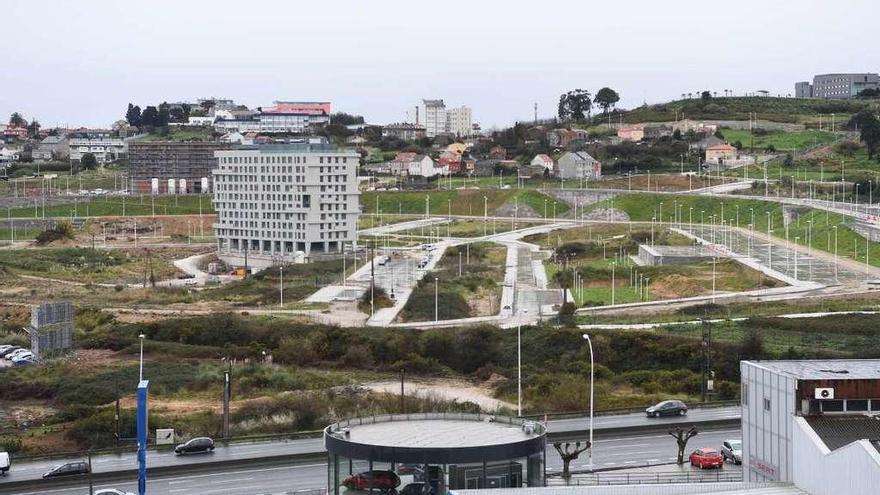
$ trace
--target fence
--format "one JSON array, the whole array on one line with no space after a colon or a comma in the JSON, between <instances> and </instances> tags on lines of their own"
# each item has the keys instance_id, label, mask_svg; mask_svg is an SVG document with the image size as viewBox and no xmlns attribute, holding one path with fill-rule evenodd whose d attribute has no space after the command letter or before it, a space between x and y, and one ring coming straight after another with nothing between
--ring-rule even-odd
<instances>
[{"instance_id":1,"label":"fence","mask_svg":"<svg viewBox=\"0 0 880 495\"><path fill-rule=\"evenodd\" d=\"M674 472L631 472L609 471L586 474L576 474L568 480L560 477L548 477L547 482L548 486L575 486L657 484L692 483L709 483L742 482L743 478L742 470L725 470L721 469L713 472L696 471Z\"/></svg>"}]
</instances>

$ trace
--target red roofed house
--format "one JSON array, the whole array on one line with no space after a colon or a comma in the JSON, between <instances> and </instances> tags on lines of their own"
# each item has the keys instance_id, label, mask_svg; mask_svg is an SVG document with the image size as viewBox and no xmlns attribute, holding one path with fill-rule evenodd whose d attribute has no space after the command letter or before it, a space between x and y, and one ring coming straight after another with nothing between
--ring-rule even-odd
<instances>
[{"instance_id":1,"label":"red roofed house","mask_svg":"<svg viewBox=\"0 0 880 495\"><path fill-rule=\"evenodd\" d=\"M501 146L496 145L489 150L489 159L498 160L507 160L507 152L505 148Z\"/></svg>"},{"instance_id":2,"label":"red roofed house","mask_svg":"<svg viewBox=\"0 0 880 495\"><path fill-rule=\"evenodd\" d=\"M457 153L454 151L447 150L440 154L438 161L440 166L448 168L448 173L455 174L462 171L462 163L461 154Z\"/></svg>"},{"instance_id":3,"label":"red roofed house","mask_svg":"<svg viewBox=\"0 0 880 495\"><path fill-rule=\"evenodd\" d=\"M630 127L623 127L619 129L617 134L620 139L624 141L631 141L636 142L640 141L644 139L644 128L641 126L634 126Z\"/></svg>"},{"instance_id":4,"label":"red roofed house","mask_svg":"<svg viewBox=\"0 0 880 495\"><path fill-rule=\"evenodd\" d=\"M331 102L303 102L275 101L273 106L260 109L259 120L261 133L302 133L315 126L322 126L330 123Z\"/></svg>"}]
</instances>

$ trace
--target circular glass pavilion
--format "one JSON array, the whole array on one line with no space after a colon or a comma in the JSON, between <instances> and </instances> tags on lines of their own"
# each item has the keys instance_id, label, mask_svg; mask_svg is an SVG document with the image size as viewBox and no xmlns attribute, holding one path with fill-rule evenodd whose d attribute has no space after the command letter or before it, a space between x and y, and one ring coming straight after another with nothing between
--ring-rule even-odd
<instances>
[{"instance_id":1,"label":"circular glass pavilion","mask_svg":"<svg viewBox=\"0 0 880 495\"><path fill-rule=\"evenodd\" d=\"M401 495L446 495L446 490L535 486L544 486L546 454L546 431L543 424L533 421L500 416L459 413L415 413L411 414L365 417L341 421L324 428L324 441L328 454L328 493L334 495L359 492L397 492Z\"/></svg>"}]
</instances>

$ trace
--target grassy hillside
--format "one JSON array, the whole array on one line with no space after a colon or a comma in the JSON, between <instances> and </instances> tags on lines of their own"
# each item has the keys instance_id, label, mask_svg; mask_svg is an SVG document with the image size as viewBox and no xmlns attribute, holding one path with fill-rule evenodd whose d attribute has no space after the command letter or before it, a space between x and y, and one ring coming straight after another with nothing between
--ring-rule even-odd
<instances>
[{"instance_id":1,"label":"grassy hillside","mask_svg":"<svg viewBox=\"0 0 880 495\"><path fill-rule=\"evenodd\" d=\"M693 223L701 223L701 216L705 223L711 223L711 215L716 215L716 223L720 224L722 204L724 209L723 218L728 222L736 223L737 205L739 212L739 226L744 227L751 221L750 208L754 210L756 230L765 233L767 226L767 213L770 214L774 237L785 238L781 205L773 202L754 200L725 199L723 203L714 197L657 195L653 194L630 194L620 196L614 199L614 208L624 210L633 220L650 222L653 217L659 217L661 201L664 222L671 222L676 205L680 205L683 222L688 222L691 207L693 212ZM833 226L838 226L838 236L839 254L861 262L865 262L865 238L846 226L848 220L840 215L812 209L801 213L799 222L789 224L789 237L792 241L799 236L801 244L806 245L808 223L812 220L812 248L832 253L835 247L830 240L833 236ZM880 266L880 244L871 242L869 263L874 266ZM594 207L609 207L609 202L597 203Z\"/></svg>"},{"instance_id":2,"label":"grassy hillside","mask_svg":"<svg viewBox=\"0 0 880 495\"><path fill-rule=\"evenodd\" d=\"M835 114L839 122L844 122L848 115L870 106L876 107L877 103L863 100L841 101L830 101L826 100L768 97L715 97L705 103L699 98L677 100L666 103L643 106L623 113L623 120L628 123L645 122L670 121L683 112L685 118L731 120L748 120L750 112L757 113L758 119L792 123L812 123L819 114ZM603 120L597 116L597 122Z\"/></svg>"}]
</instances>

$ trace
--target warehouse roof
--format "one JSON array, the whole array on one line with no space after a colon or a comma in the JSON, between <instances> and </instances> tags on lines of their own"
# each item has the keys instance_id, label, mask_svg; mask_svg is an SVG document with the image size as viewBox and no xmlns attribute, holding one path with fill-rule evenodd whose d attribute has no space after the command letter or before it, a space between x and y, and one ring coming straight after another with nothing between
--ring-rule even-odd
<instances>
[{"instance_id":1,"label":"warehouse roof","mask_svg":"<svg viewBox=\"0 0 880 495\"><path fill-rule=\"evenodd\" d=\"M842 359L840 360L788 360L766 361L746 361L753 365L773 372L790 376L796 379L809 380L828 380L835 379L839 380L856 379L880 379L880 359Z\"/></svg>"}]
</instances>

